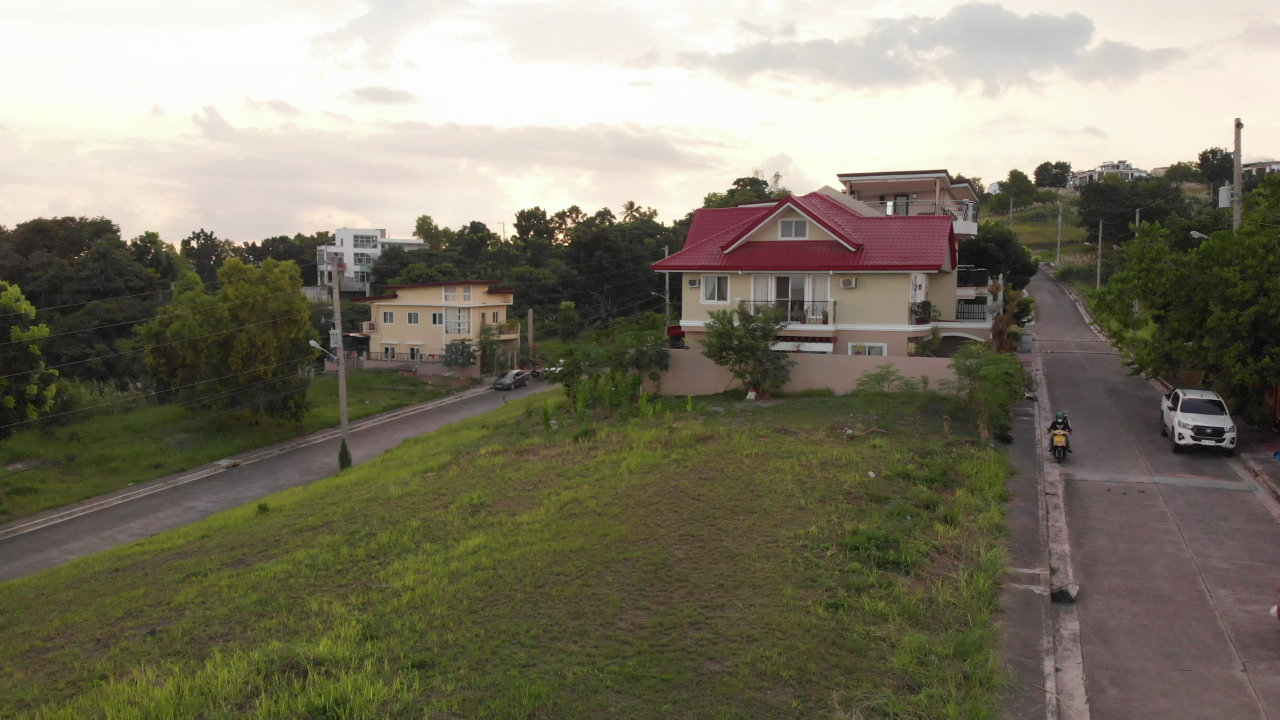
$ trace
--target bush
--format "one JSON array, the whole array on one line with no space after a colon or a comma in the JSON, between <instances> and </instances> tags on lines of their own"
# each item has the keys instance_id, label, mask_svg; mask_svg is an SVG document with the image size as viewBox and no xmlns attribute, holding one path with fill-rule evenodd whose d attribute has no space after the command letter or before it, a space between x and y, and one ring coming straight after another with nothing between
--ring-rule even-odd
<instances>
[{"instance_id":1,"label":"bush","mask_svg":"<svg viewBox=\"0 0 1280 720\"><path fill-rule=\"evenodd\" d=\"M1033 381L1025 372L1019 359L1015 354L997 352L985 343L970 342L962 346L954 355L950 367L957 377L951 387L964 401L967 408L971 413L983 439L987 439L993 434L1006 434L1012 426L1012 405L1022 399L1033 387Z\"/></svg>"}]
</instances>

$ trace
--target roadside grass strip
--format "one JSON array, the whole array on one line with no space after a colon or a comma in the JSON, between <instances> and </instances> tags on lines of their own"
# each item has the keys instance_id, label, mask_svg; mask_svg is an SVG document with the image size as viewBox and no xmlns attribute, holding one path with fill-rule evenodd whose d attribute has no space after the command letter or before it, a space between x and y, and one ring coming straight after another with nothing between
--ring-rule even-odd
<instances>
[{"instance_id":1,"label":"roadside grass strip","mask_svg":"<svg viewBox=\"0 0 1280 720\"><path fill-rule=\"evenodd\" d=\"M927 394L910 403L863 393L855 396L790 398L762 407L719 398L659 398L646 413L575 416L560 399L530 398L419 438L356 468L183 528L0 586L0 716L35 718L854 718L996 718L1006 675L996 649L1008 462L1002 454L942 429L943 401ZM889 430L850 438L842 429L855 423ZM546 403L558 427L547 431L541 409Z\"/></svg>"},{"instance_id":2,"label":"roadside grass strip","mask_svg":"<svg viewBox=\"0 0 1280 720\"><path fill-rule=\"evenodd\" d=\"M61 427L38 427L20 432L0 446L0 475L135 436L157 433L124 445L84 455L47 467L34 469L0 481L0 523L6 523L42 511L74 503L254 449L299 437L297 425L243 411L185 425L168 433L163 430L213 412L171 405L120 406L117 412L106 411ZM355 371L348 376L350 418L356 420L385 411L446 396L456 389L435 386L388 371ZM338 425L337 384L333 376L315 377L307 391L311 408L304 422L305 433Z\"/></svg>"}]
</instances>

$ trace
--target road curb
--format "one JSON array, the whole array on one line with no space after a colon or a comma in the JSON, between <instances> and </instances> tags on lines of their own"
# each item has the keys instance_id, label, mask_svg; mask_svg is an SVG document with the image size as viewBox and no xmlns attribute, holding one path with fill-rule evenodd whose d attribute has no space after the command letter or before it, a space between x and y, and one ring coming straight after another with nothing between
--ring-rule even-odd
<instances>
[{"instance_id":1,"label":"road curb","mask_svg":"<svg viewBox=\"0 0 1280 720\"><path fill-rule=\"evenodd\" d=\"M341 437L341 431L336 427L315 432L301 439L254 450L242 455L215 461L212 465L188 474L160 482L151 481L134 489L84 501L64 511L25 520L18 520L6 527L0 525L0 540L21 535L173 488L206 478L232 468L254 463L298 449ZM490 388L484 386L439 399L379 414L350 425L349 431L353 433L405 417L454 403L489 392Z\"/></svg>"},{"instance_id":2,"label":"road curb","mask_svg":"<svg viewBox=\"0 0 1280 720\"><path fill-rule=\"evenodd\" d=\"M1254 459L1241 454L1239 458L1242 464L1250 473L1264 490L1274 499L1280 503L1280 484L1276 483L1264 469Z\"/></svg>"},{"instance_id":3,"label":"road curb","mask_svg":"<svg viewBox=\"0 0 1280 720\"><path fill-rule=\"evenodd\" d=\"M1072 564L1065 504L1064 486L1058 464L1051 461L1046 445L1038 434L1040 428L1048 426L1046 420L1048 397L1047 385L1039 348L1033 334L1032 372L1039 400L1035 403L1036 443L1038 460L1042 514L1049 564L1049 614L1051 618L1051 637L1046 640L1045 656L1046 719L1051 720L1089 720L1090 716L1080 631L1080 623L1075 599L1079 591Z\"/></svg>"}]
</instances>

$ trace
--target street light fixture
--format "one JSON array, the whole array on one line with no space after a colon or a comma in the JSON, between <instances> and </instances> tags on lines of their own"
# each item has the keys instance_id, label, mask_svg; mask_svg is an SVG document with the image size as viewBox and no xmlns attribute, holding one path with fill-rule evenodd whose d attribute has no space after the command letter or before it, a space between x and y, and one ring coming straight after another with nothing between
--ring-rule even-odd
<instances>
[{"instance_id":1,"label":"street light fixture","mask_svg":"<svg viewBox=\"0 0 1280 720\"><path fill-rule=\"evenodd\" d=\"M331 353L320 345L316 340L313 339L309 341L309 345L321 351L332 360L337 361L337 356Z\"/></svg>"},{"instance_id":2,"label":"street light fixture","mask_svg":"<svg viewBox=\"0 0 1280 720\"><path fill-rule=\"evenodd\" d=\"M1191 231L1190 233L1191 237L1195 239L1200 240L1208 239L1209 236L1205 234L1198 231Z\"/></svg>"}]
</instances>

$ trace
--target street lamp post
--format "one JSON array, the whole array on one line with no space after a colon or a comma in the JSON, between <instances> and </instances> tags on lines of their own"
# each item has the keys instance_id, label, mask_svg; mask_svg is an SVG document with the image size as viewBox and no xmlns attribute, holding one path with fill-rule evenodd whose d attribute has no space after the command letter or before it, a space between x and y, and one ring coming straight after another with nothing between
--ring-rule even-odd
<instances>
[{"instance_id":1,"label":"street lamp post","mask_svg":"<svg viewBox=\"0 0 1280 720\"><path fill-rule=\"evenodd\" d=\"M346 378L345 355L343 348L341 310L340 285L341 277L345 269L345 262L335 261L332 265L333 269L332 280L332 293L335 329L332 338L333 353L336 357L338 381L340 426L342 440L350 450Z\"/></svg>"}]
</instances>

